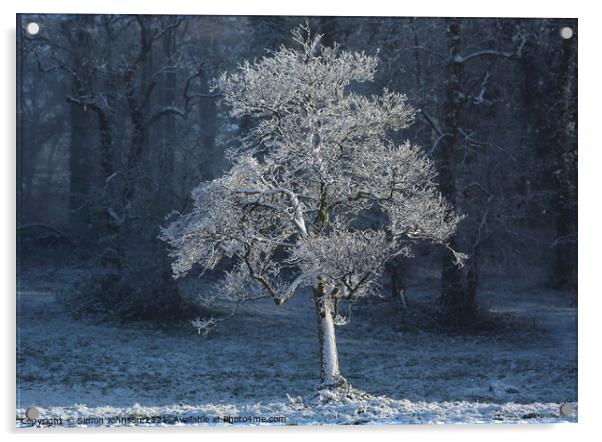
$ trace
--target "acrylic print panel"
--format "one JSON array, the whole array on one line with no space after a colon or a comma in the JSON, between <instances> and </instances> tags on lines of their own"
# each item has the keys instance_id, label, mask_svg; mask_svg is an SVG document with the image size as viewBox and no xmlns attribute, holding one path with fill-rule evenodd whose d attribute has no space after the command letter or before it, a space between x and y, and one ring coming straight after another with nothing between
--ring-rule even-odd
<instances>
[{"instance_id":1,"label":"acrylic print panel","mask_svg":"<svg viewBox=\"0 0 602 442\"><path fill-rule=\"evenodd\" d=\"M31 14L17 16L18 204L17 227L17 427L37 427L193 425L197 426L464 423L552 423L577 421L577 21L573 19L93 15Z\"/></svg>"}]
</instances>

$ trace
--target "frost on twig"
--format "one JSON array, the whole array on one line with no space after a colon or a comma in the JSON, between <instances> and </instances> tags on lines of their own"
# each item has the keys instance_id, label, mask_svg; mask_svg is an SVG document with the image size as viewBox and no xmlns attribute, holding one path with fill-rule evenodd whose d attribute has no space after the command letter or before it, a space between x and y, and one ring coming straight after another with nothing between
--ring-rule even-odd
<instances>
[{"instance_id":1,"label":"frost on twig","mask_svg":"<svg viewBox=\"0 0 602 442\"><path fill-rule=\"evenodd\" d=\"M198 317L190 322L196 329L197 327L198 334L207 337L213 329L217 326L217 322L216 322L214 317L207 319L202 319Z\"/></svg>"}]
</instances>

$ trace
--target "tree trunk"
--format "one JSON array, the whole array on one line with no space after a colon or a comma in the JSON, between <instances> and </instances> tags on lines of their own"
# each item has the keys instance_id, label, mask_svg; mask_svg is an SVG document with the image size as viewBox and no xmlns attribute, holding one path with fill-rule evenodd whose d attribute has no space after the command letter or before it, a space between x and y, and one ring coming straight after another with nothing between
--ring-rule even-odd
<instances>
[{"instance_id":1,"label":"tree trunk","mask_svg":"<svg viewBox=\"0 0 602 442\"><path fill-rule=\"evenodd\" d=\"M405 294L406 292L406 285L404 264L400 258L396 258L388 263L386 268L390 278L391 290L392 298L399 299L400 303L402 309L406 310L408 307Z\"/></svg>"},{"instance_id":2,"label":"tree trunk","mask_svg":"<svg viewBox=\"0 0 602 442\"><path fill-rule=\"evenodd\" d=\"M69 203L70 215L73 225L84 226L88 223L88 210L86 206L90 188L89 154L90 152L90 134L93 128L93 120L94 116L91 110L84 107L79 104L70 104L70 118L71 126L70 131L69 160L70 182L70 192ZM78 96L83 93L79 86L74 86L74 95Z\"/></svg>"},{"instance_id":3,"label":"tree trunk","mask_svg":"<svg viewBox=\"0 0 602 442\"><path fill-rule=\"evenodd\" d=\"M217 119L218 110L216 100L212 99L202 99L199 105L199 113L201 130L200 141L203 150L206 154L207 162L205 165L202 177L206 180L213 179L220 174L224 166L224 152L216 146L216 140L218 124ZM209 64L201 67L200 76L200 90L204 92L209 90L212 76L209 70Z\"/></svg>"},{"instance_id":4,"label":"tree trunk","mask_svg":"<svg viewBox=\"0 0 602 442\"><path fill-rule=\"evenodd\" d=\"M16 74L16 104L17 108L16 121L16 163L17 185L16 212L16 222L17 226L24 224L23 208L27 206L23 203L30 202L29 198L31 194L31 184L33 181L33 169L31 164L24 163L23 158L24 149L26 145L25 115L24 104L23 63L25 52L23 42L23 21L21 15L17 15L17 30L16 37L17 41ZM20 274L19 255L17 255L17 274ZM17 236L17 247L16 254L20 253L19 249L20 247L19 236ZM29 166L27 175L24 172L24 164L28 164Z\"/></svg>"},{"instance_id":5,"label":"tree trunk","mask_svg":"<svg viewBox=\"0 0 602 442\"><path fill-rule=\"evenodd\" d=\"M89 221L89 213L87 205L91 183L90 178L90 164L89 164L91 148L90 134L94 127L94 115L90 108L77 103L70 103L70 133L69 156L70 185L69 204L71 222L73 227L86 227ZM73 78L71 94L76 98L81 97L89 93L89 86L86 82L91 78L90 54L91 40L90 30L94 23L93 15L75 18L70 24L73 28L77 30L73 36L77 44L73 51L73 58L74 70L78 75Z\"/></svg>"},{"instance_id":6,"label":"tree trunk","mask_svg":"<svg viewBox=\"0 0 602 442\"><path fill-rule=\"evenodd\" d=\"M576 289L577 283L577 150L577 103L571 99L577 96L576 73L577 64L574 52L575 37L562 41L562 62L560 68L561 74L559 84L560 98L562 105L562 112L560 116L560 130L559 137L553 145L555 160L554 171L555 183L555 196L553 204L556 213L555 228L556 232L555 251L552 282L555 287L571 287Z\"/></svg>"},{"instance_id":7,"label":"tree trunk","mask_svg":"<svg viewBox=\"0 0 602 442\"><path fill-rule=\"evenodd\" d=\"M177 142L178 132L177 124L175 115L167 115L163 118L162 123L159 127L159 136L161 143L158 149L159 154L155 161L162 166L156 170L158 180L166 190L173 188L173 183L175 168L175 147ZM161 105L167 107L175 107L177 103L176 100L176 89L178 86L178 78L176 70L172 69L167 71L161 84L162 88ZM175 28L164 34L162 43L163 47L163 53L169 65L176 65L175 57L177 45ZM162 196L162 203L167 207L173 207L175 202L172 196L171 192L165 192ZM165 22L162 26L168 26L169 17L166 17Z\"/></svg>"},{"instance_id":8,"label":"tree trunk","mask_svg":"<svg viewBox=\"0 0 602 442\"><path fill-rule=\"evenodd\" d=\"M345 386L346 382L340 373L336 343L335 327L334 322L334 300L321 282L314 290L314 299L316 311L320 354L320 389L332 389Z\"/></svg>"},{"instance_id":9,"label":"tree trunk","mask_svg":"<svg viewBox=\"0 0 602 442\"><path fill-rule=\"evenodd\" d=\"M444 109L445 135L441 142L441 152L439 160L439 182L441 192L452 205L457 208L456 163L456 155L460 142L458 134L459 124L459 113L464 100L462 90L462 82L464 74L463 63L455 58L460 55L461 44L460 35L460 20L450 18L447 31L447 41L449 54L447 88L446 100ZM442 258L442 268L441 305L443 312L443 321L453 325L465 325L471 321L475 310L475 284L467 284L466 271L456 266L454 254L444 250ZM459 241L457 234L450 242L450 246L455 249L459 249ZM473 263L467 262L465 268L476 268ZM469 256L468 261L475 258Z\"/></svg>"},{"instance_id":10,"label":"tree trunk","mask_svg":"<svg viewBox=\"0 0 602 442\"><path fill-rule=\"evenodd\" d=\"M110 117L104 112L99 110L97 114L100 133L101 145L101 185L106 185L106 180L114 173L114 151L112 130Z\"/></svg>"}]
</instances>

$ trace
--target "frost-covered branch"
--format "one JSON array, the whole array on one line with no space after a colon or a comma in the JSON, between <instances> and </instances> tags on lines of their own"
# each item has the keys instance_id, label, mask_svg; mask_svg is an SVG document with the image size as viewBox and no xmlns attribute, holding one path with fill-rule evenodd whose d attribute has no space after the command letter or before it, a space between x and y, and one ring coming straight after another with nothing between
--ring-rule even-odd
<instances>
[{"instance_id":1,"label":"frost-covered branch","mask_svg":"<svg viewBox=\"0 0 602 442\"><path fill-rule=\"evenodd\" d=\"M381 94L368 97L355 92L352 85L373 80L378 60L375 56L325 47L305 27L293 33L299 48L281 48L256 61L243 63L236 72L223 74L217 81L217 86L233 117L251 116L255 122L238 147L230 152L233 167L224 176L198 186L193 192L194 209L163 229L161 238L169 244L175 277L185 275L196 263L203 271L214 269L226 256L235 263L208 297L241 303L260 297L270 298L279 306L304 287L319 286L321 295L351 302L377 292L379 275L388 261L399 256L411 256L412 241L425 240L448 247L459 219L437 189L433 164L419 147L408 142L392 143L388 133L406 128L414 121L415 112L404 95L386 89ZM380 213L379 227L370 227L361 221L375 212ZM196 325L212 327L215 321ZM455 251L459 263L464 256Z\"/></svg>"}]
</instances>

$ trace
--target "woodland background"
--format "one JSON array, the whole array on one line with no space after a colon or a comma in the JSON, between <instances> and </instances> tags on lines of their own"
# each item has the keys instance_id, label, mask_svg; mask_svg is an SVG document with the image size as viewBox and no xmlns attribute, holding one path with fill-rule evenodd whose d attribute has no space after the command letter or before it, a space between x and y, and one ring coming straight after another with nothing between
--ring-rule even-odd
<instances>
[{"instance_id":1,"label":"woodland background","mask_svg":"<svg viewBox=\"0 0 602 442\"><path fill-rule=\"evenodd\" d=\"M290 30L306 20L327 46L339 41L343 49L379 54L380 63L375 84L361 86L365 93L376 93L384 87L407 94L410 104L419 109L415 124L401 135L423 146L435 162L442 192L465 217L454 240L455 247L471 256L461 271L451 264L450 257L427 247L416 249L416 259L391 263L383 280L383 297L420 327L422 316L412 306L415 289L425 282L437 287L438 296L423 306L436 328L472 331L491 322L481 307L483 286L508 284L566 291L577 304L577 21L572 19L527 19L467 18L82 15L18 15L17 154L17 210L18 278L37 269L77 268L64 291L64 300L73 314L123 321L179 322L203 312L186 280L177 284L172 279L164 244L156 238L171 211L185 212L191 205L190 192L199 182L220 176L229 166L223 154L254 122L231 120L211 85L214 77L283 44L291 46ZM40 24L40 33L32 37L24 31L30 20ZM573 29L572 39L562 39L559 31L567 25ZM547 302L543 296L532 308Z\"/></svg>"}]
</instances>

